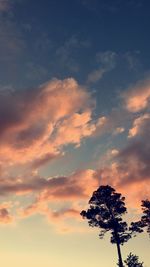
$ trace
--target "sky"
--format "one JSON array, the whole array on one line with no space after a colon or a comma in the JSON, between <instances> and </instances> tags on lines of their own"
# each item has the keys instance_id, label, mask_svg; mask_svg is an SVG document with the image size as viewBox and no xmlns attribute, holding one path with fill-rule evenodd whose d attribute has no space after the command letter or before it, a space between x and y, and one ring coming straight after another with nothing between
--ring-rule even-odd
<instances>
[{"instance_id":1,"label":"sky","mask_svg":"<svg viewBox=\"0 0 150 267\"><path fill-rule=\"evenodd\" d=\"M90 228L87 221L82 219L80 212L88 207L88 201L94 191L101 185L110 185L124 196L128 212L125 218L129 223L140 218L141 214L141 200L149 198L150 192L150 73L150 40L149 36L150 20L149 16L150 4L148 0L43 0L0 0L0 237L0 254L1 264L6 267L14 266L51 267L112 267L117 265L117 251L115 245L111 245L109 233L102 241L98 238L99 230ZM150 266L149 249L149 238L146 231L122 246L122 253L124 260L130 251L138 255L145 267Z\"/></svg>"}]
</instances>

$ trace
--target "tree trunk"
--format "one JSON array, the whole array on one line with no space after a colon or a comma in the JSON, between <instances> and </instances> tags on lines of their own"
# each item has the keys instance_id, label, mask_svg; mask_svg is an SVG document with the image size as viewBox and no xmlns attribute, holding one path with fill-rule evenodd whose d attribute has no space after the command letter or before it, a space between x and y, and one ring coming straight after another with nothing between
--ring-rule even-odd
<instances>
[{"instance_id":1,"label":"tree trunk","mask_svg":"<svg viewBox=\"0 0 150 267\"><path fill-rule=\"evenodd\" d=\"M114 229L115 238L116 242L118 255L119 263L119 267L124 267L122 259L121 251L120 246L119 238L118 233L116 229Z\"/></svg>"},{"instance_id":2,"label":"tree trunk","mask_svg":"<svg viewBox=\"0 0 150 267\"><path fill-rule=\"evenodd\" d=\"M116 242L118 255L119 261L119 267L124 267L123 264L121 253L120 245L118 241Z\"/></svg>"}]
</instances>

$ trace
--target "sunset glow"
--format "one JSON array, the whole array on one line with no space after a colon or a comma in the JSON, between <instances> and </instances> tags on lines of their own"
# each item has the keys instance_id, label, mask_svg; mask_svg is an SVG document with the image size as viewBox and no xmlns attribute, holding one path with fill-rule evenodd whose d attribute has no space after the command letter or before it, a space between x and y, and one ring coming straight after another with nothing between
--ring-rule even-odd
<instances>
[{"instance_id":1,"label":"sunset glow","mask_svg":"<svg viewBox=\"0 0 150 267\"><path fill-rule=\"evenodd\" d=\"M82 219L80 212L87 208L89 199L94 191L101 185L109 184L124 196L128 212L125 217L128 222L139 219L141 215L141 200L150 199L150 77L149 32L150 20L149 16L150 4L143 0L130 1L68 0L30 0L0 0L0 158L0 234L1 238L0 247L1 265L5 267L72 267L112 267L117 265L116 247L109 242L109 233L105 239L100 240L98 236L98 229L89 228L87 222ZM130 252L137 254L146 267L150 266L149 247L149 235L145 232L132 239L122 247L122 253L124 260Z\"/></svg>"}]
</instances>

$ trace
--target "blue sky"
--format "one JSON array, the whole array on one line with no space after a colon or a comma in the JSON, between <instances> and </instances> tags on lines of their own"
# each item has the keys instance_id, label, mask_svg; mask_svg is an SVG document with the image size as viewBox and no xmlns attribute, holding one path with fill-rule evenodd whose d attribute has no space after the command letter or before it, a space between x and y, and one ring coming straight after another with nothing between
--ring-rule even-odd
<instances>
[{"instance_id":1,"label":"blue sky","mask_svg":"<svg viewBox=\"0 0 150 267\"><path fill-rule=\"evenodd\" d=\"M24 265L32 263L32 267L41 265L45 259L45 266L62 267L73 267L78 265L84 267L98 266L113 267L118 259L114 257L116 247L109 245L109 239L99 241L97 232L92 231L79 215L80 211L85 208L92 193L100 184L110 184L126 196L129 213L128 220L137 219L140 215L140 200L149 197L150 173L150 161L149 146L150 124L149 104L150 96L150 40L149 35L150 21L149 17L150 5L149 0L116 0L112 1L86 0L12 0L0 0L0 147L0 196L1 200L0 209L1 254L4 267L20 265L20 260ZM148 236L144 233L124 248L124 256L132 250L139 255L148 267L149 263L148 254ZM110 247L110 258L107 257L107 251ZM146 243L146 249L141 251Z\"/></svg>"},{"instance_id":2,"label":"blue sky","mask_svg":"<svg viewBox=\"0 0 150 267\"><path fill-rule=\"evenodd\" d=\"M9 10L1 14L1 39L3 39L1 48L3 67L1 72L3 84L13 84L18 87L18 81L21 87L28 87L36 85L43 82L51 77L55 77L62 78L70 76L74 76L80 82L85 83L89 74L96 69L102 68L105 63L98 57L99 53L114 53L116 62L116 67L111 66L114 76L115 82L115 86L123 86L127 84L127 76L129 83L140 77L149 69L149 63L148 59L149 55L149 5L148 1L112 1L95 1L44 1L43 5L40 1L14 1ZM109 75L105 74L104 80L111 79L112 75L110 72ZM110 87L105 80L106 88ZM136 64L136 72L133 65ZM120 71L115 70L118 66ZM137 64L139 69L137 71Z\"/></svg>"}]
</instances>

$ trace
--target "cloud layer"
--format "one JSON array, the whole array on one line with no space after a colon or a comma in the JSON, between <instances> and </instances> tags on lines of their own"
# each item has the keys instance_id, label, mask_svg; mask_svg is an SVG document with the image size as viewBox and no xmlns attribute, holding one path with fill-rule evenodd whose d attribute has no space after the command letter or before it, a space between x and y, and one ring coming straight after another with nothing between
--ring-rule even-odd
<instances>
[{"instance_id":1,"label":"cloud layer","mask_svg":"<svg viewBox=\"0 0 150 267\"><path fill-rule=\"evenodd\" d=\"M32 163L35 167L55 157L61 152L61 147L68 144L73 144L80 145L82 138L90 136L95 129L95 125L91 123L91 115L93 103L89 93L84 88L79 86L75 80L71 79L67 79L63 81L57 80L55 79L33 90L21 91L17 92L15 91L1 92L0 105L0 143L1 147L0 156L1 161L9 161L11 164L19 162L23 163L36 160Z\"/></svg>"},{"instance_id":2,"label":"cloud layer","mask_svg":"<svg viewBox=\"0 0 150 267\"><path fill-rule=\"evenodd\" d=\"M7 206L4 202L0 206L0 223L8 223L14 221L15 218L22 218L37 214L44 215L51 224L54 223L58 228L60 225L60 217L62 222L61 228L66 229L66 221L71 218L78 220L80 211L86 204L93 191L101 184L110 184L125 195L128 203L131 207L140 206L140 200L149 196L150 190L150 147L149 143L150 129L150 122L148 88L147 82L129 89L124 96L125 110L117 108L108 116L101 116L96 119L92 118L95 102L89 93L73 79L69 79L61 80L54 79L42 85L35 89L23 91L1 91L0 104L0 193L1 199L6 199L11 196L15 195L18 200L18 206L14 202ZM119 134L127 135L126 142L121 148L115 147L104 155L106 163L102 166L99 166L97 170L88 169L80 170L75 170L73 174L53 177L41 175L36 170L50 161L55 160L64 153L64 148L71 144L77 147L81 145L83 139L88 137L101 138L106 133L111 136L111 140ZM24 165L28 167L28 171L15 174L11 173L9 169L13 166L19 168ZM130 116L130 127L124 124ZM22 198L26 199L28 195L29 204L25 204ZM142 95L145 102L143 107L140 101ZM144 88L142 84L146 84ZM142 113L138 112L142 109Z\"/></svg>"}]
</instances>

